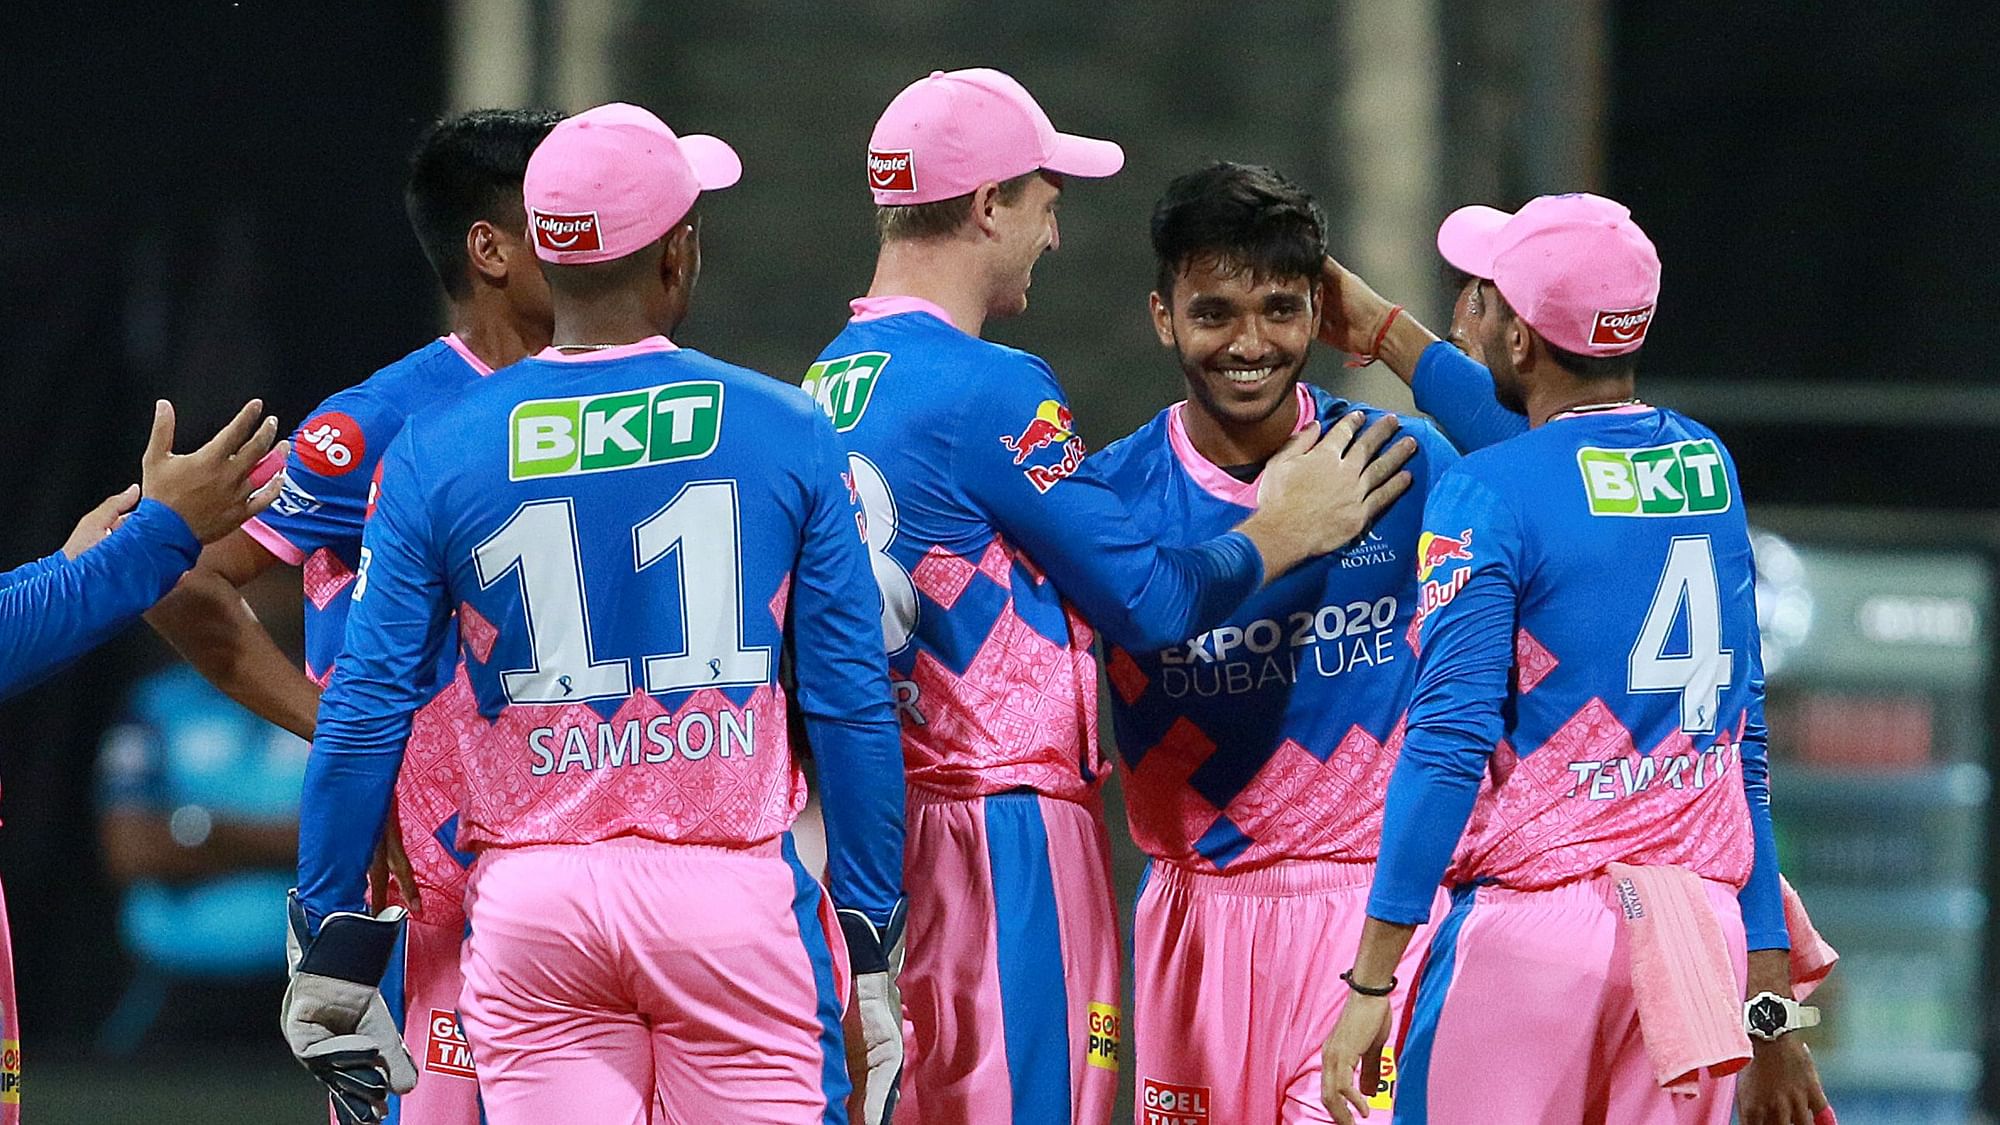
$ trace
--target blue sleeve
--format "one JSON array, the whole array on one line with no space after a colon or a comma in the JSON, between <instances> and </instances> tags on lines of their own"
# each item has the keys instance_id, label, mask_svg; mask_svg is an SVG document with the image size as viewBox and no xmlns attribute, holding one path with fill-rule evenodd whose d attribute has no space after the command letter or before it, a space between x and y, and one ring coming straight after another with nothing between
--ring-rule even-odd
<instances>
[{"instance_id":1,"label":"blue sleeve","mask_svg":"<svg viewBox=\"0 0 2000 1125\"><path fill-rule=\"evenodd\" d=\"M1184 548L1159 547L1137 526L1110 482L1088 467L1082 440L1066 429L1044 447L1011 452L1003 441L1058 410L1069 413L1060 388L1046 368L1033 366L987 379L985 393L970 395L953 449L952 473L1010 542L1022 549L1093 626L1115 644L1136 651L1166 648L1219 624L1263 584L1262 559L1249 539L1236 531Z\"/></svg>"},{"instance_id":2,"label":"blue sleeve","mask_svg":"<svg viewBox=\"0 0 2000 1125\"><path fill-rule=\"evenodd\" d=\"M1417 407L1437 420L1447 436L1466 453L1492 445L1528 431L1528 418L1502 407L1495 397L1493 378L1489 371L1452 344L1440 340L1428 346L1421 355L1410 382Z\"/></svg>"},{"instance_id":3,"label":"blue sleeve","mask_svg":"<svg viewBox=\"0 0 2000 1125\"><path fill-rule=\"evenodd\" d=\"M402 421L402 416L378 403L372 395L351 389L326 400L293 434L280 494L256 522L290 548L272 552L295 566L321 548L348 549L360 537L375 469ZM277 547L264 535L257 537L268 549Z\"/></svg>"},{"instance_id":4,"label":"blue sleeve","mask_svg":"<svg viewBox=\"0 0 2000 1125\"><path fill-rule=\"evenodd\" d=\"M108 639L163 597L196 561L201 545L180 516L157 500L143 499L119 529L76 559L56 564L47 559L28 565L34 572L0 589L0 699L36 683Z\"/></svg>"},{"instance_id":5,"label":"blue sleeve","mask_svg":"<svg viewBox=\"0 0 2000 1125\"><path fill-rule=\"evenodd\" d=\"M882 640L881 599L866 546L860 507L846 479L847 460L829 422L815 410L811 421L813 450L806 519L788 605L797 683L795 702L805 723L817 766L828 845L830 893L837 905L861 910L878 926L886 926L903 895L905 789L900 733L893 707Z\"/></svg>"},{"instance_id":6,"label":"blue sleeve","mask_svg":"<svg viewBox=\"0 0 2000 1125\"><path fill-rule=\"evenodd\" d=\"M1790 937L1785 917L1775 833L1770 809L1768 735L1765 712L1765 676L1761 656L1761 638L1753 610L1748 616L1748 638L1736 641L1737 651L1746 653L1749 664L1749 697L1740 750L1740 764L1753 834L1754 854L1751 875L1738 895L1749 950L1790 949ZM1730 485L1738 496L1742 495L1732 464Z\"/></svg>"},{"instance_id":7,"label":"blue sleeve","mask_svg":"<svg viewBox=\"0 0 2000 1125\"><path fill-rule=\"evenodd\" d=\"M346 645L321 702L301 800L298 889L313 924L330 912L365 910L367 873L386 818L414 712L424 703L451 619L442 563L433 545L431 521L418 473L413 434L406 429L387 452L376 514L367 522L346 633Z\"/></svg>"},{"instance_id":8,"label":"blue sleeve","mask_svg":"<svg viewBox=\"0 0 2000 1125\"><path fill-rule=\"evenodd\" d=\"M1504 733L1503 706L1509 696L1523 539L1517 518L1502 502L1462 468L1447 473L1426 507L1424 526L1430 533L1456 537L1471 528L1470 562L1419 574L1421 587L1455 591L1421 619L1417 672L1405 740L1388 788L1381 850L1368 908L1369 916L1400 924L1418 924L1429 918L1436 891L1471 813L1491 752ZM1437 595L1425 591L1419 604L1431 604Z\"/></svg>"},{"instance_id":9,"label":"blue sleeve","mask_svg":"<svg viewBox=\"0 0 2000 1125\"><path fill-rule=\"evenodd\" d=\"M65 566L69 560L60 550L49 555L0 574L0 591L16 584Z\"/></svg>"}]
</instances>

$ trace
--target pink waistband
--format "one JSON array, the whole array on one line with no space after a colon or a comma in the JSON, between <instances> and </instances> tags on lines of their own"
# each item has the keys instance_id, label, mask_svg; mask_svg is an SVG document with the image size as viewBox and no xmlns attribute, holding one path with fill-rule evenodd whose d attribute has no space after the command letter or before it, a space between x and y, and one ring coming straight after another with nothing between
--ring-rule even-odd
<instances>
[{"instance_id":1,"label":"pink waistband","mask_svg":"<svg viewBox=\"0 0 2000 1125\"><path fill-rule=\"evenodd\" d=\"M1351 890L1367 891L1377 867L1373 862L1352 863L1329 860L1295 859L1238 871L1205 872L1190 869L1159 859L1150 861L1150 880L1167 889L1182 890L1195 894L1261 897L1283 897Z\"/></svg>"},{"instance_id":2,"label":"pink waistband","mask_svg":"<svg viewBox=\"0 0 2000 1125\"><path fill-rule=\"evenodd\" d=\"M665 855L706 854L746 857L769 857L782 855L782 837L744 845L727 845L669 842L634 834L627 834L601 840L578 843L544 843L509 845L488 845L479 849L480 863L489 863L501 857L539 855L583 856L588 848L588 855L601 855L608 851L653 852Z\"/></svg>"}]
</instances>

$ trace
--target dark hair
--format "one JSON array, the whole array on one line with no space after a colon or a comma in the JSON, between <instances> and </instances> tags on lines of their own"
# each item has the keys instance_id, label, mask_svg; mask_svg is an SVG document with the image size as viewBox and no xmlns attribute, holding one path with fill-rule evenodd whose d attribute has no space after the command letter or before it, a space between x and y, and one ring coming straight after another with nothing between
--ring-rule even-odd
<instances>
[{"instance_id":1,"label":"dark hair","mask_svg":"<svg viewBox=\"0 0 2000 1125\"><path fill-rule=\"evenodd\" d=\"M470 283L465 247L467 228L482 219L517 235L527 230L520 195L527 158L563 115L552 110L480 109L439 120L426 130L411 155L404 208L425 256L448 294L457 299L470 293Z\"/></svg>"},{"instance_id":2,"label":"dark hair","mask_svg":"<svg viewBox=\"0 0 2000 1125\"><path fill-rule=\"evenodd\" d=\"M967 220L972 193L921 204L877 206L874 218L880 242L925 240L951 235ZM1032 181L1043 174L1038 169L1000 182L996 198L999 203L1010 205L1018 200Z\"/></svg>"},{"instance_id":3,"label":"dark hair","mask_svg":"<svg viewBox=\"0 0 2000 1125\"><path fill-rule=\"evenodd\" d=\"M1555 346L1536 332L1553 363L1570 374L1584 380L1603 380L1635 377L1639 349L1617 355L1598 356L1575 353ZM1519 316L1495 284L1492 289L1502 315Z\"/></svg>"},{"instance_id":4,"label":"dark hair","mask_svg":"<svg viewBox=\"0 0 2000 1125\"><path fill-rule=\"evenodd\" d=\"M1215 257L1249 268L1256 277L1317 279L1326 250L1326 222L1311 194L1267 167L1220 162L1173 179L1153 210L1150 236L1158 261L1157 291L1170 294L1176 274L1197 258Z\"/></svg>"}]
</instances>

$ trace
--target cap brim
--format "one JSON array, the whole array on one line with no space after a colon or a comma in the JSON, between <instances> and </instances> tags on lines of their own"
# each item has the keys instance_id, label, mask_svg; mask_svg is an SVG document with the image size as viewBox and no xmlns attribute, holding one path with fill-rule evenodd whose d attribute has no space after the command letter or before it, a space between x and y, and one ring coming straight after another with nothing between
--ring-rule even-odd
<instances>
[{"instance_id":1,"label":"cap brim","mask_svg":"<svg viewBox=\"0 0 2000 1125\"><path fill-rule=\"evenodd\" d=\"M1475 277L1489 279L1494 277L1494 263L1500 230L1513 218L1512 214L1487 206L1474 205L1459 208L1447 216L1438 229L1436 242L1441 256L1453 267Z\"/></svg>"},{"instance_id":2,"label":"cap brim","mask_svg":"<svg viewBox=\"0 0 2000 1125\"><path fill-rule=\"evenodd\" d=\"M678 138L679 149L693 169L701 191L712 191L727 188L738 182L742 171L741 161L734 149L725 142L715 136L695 134Z\"/></svg>"},{"instance_id":3,"label":"cap brim","mask_svg":"<svg viewBox=\"0 0 2000 1125\"><path fill-rule=\"evenodd\" d=\"M1123 166L1125 157L1122 148L1114 142L1068 134L1058 133L1052 151L1042 165L1043 169L1063 175L1090 178L1108 177L1118 172Z\"/></svg>"}]
</instances>

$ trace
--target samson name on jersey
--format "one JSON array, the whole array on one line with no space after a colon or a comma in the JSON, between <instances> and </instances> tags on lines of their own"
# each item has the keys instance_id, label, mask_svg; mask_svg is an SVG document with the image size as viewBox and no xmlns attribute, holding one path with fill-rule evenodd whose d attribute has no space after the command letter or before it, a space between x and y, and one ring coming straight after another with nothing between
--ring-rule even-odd
<instances>
[{"instance_id":1,"label":"samson name on jersey","mask_svg":"<svg viewBox=\"0 0 2000 1125\"><path fill-rule=\"evenodd\" d=\"M1287 859L1374 860L1379 839L1382 799L1403 733L1403 719L1416 666L1411 630L1417 604L1413 557L1426 492L1458 455L1428 422L1407 418L1402 429L1417 438L1420 450L1409 466L1414 485L1354 545L1311 561L1265 587L1216 628L1165 649L1134 651L1105 645L1118 749L1127 767L1125 799L1134 838L1149 855L1199 870L1238 870ZM1136 522L1167 544L1197 542L1240 523L1256 507L1257 483L1239 481L1205 459L1187 438L1180 403L1099 454L1094 465L1129 504ZM1298 425L1330 425L1357 408L1374 420L1382 414L1302 383L1298 390Z\"/></svg>"},{"instance_id":2,"label":"samson name on jersey","mask_svg":"<svg viewBox=\"0 0 2000 1125\"><path fill-rule=\"evenodd\" d=\"M805 782L789 750L777 658L788 636L795 642L800 706L822 767L834 898L884 922L900 896L902 823L900 756L878 635L880 611L845 459L829 426L794 388L656 338L575 358L549 350L410 423L389 450L357 577L348 645L323 702L302 832L301 889L310 910L352 909L365 868L383 762L393 762L419 696L410 679L437 658L450 612L458 611L474 712L459 730L467 779L461 843L471 848L598 841L629 834L672 843L747 846L784 833L805 802Z\"/></svg>"},{"instance_id":3,"label":"samson name on jersey","mask_svg":"<svg viewBox=\"0 0 2000 1125\"><path fill-rule=\"evenodd\" d=\"M1572 413L1466 457L1440 481L1427 507L1417 556L1421 656L1406 740L1388 795L1382 859L1369 913L1409 924L1427 917L1439 875L1454 884L1489 881L1520 889L1543 889L1595 874L1608 863L1671 864L1739 887L1752 950L1786 945L1769 812L1761 656L1754 601L1754 566L1734 462L1713 432L1674 412L1637 405Z\"/></svg>"}]
</instances>

